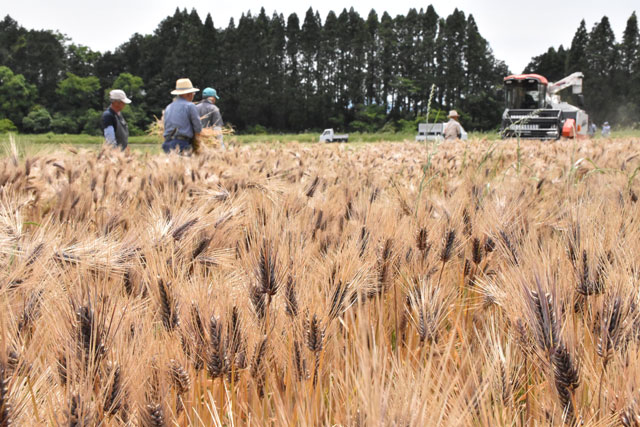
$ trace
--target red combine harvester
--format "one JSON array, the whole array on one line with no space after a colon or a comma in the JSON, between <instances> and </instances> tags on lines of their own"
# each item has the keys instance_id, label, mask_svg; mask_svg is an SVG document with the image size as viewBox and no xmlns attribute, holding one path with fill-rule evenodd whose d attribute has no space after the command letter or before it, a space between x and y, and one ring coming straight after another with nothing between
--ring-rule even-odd
<instances>
[{"instance_id":1,"label":"red combine harvester","mask_svg":"<svg viewBox=\"0 0 640 427\"><path fill-rule=\"evenodd\" d=\"M506 107L502 119L501 133L504 138L517 137L529 139L557 139L561 137L572 138L586 136L588 125L588 116L585 111L560 99L559 92L568 87L572 87L572 93L581 96L583 73L576 72L555 83L549 83L545 77L537 74L530 74L512 75L504 78L506 101Z\"/></svg>"}]
</instances>

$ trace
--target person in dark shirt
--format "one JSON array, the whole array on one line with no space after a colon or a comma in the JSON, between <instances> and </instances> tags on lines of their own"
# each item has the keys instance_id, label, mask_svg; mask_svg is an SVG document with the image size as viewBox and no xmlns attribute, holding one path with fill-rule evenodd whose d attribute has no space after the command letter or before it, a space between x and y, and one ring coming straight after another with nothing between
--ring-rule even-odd
<instances>
[{"instance_id":1,"label":"person in dark shirt","mask_svg":"<svg viewBox=\"0 0 640 427\"><path fill-rule=\"evenodd\" d=\"M127 149L129 132L127 123L121 113L126 105L132 103L123 90L115 89L110 92L110 99L111 103L108 109L102 114L101 123L101 128L107 144L114 147L118 147L123 150Z\"/></svg>"}]
</instances>

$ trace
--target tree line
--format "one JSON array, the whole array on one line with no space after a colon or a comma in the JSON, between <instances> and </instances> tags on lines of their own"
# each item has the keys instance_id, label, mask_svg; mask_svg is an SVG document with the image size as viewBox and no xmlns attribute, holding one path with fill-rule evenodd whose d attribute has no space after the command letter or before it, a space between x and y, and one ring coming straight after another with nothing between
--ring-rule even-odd
<instances>
[{"instance_id":1,"label":"tree line","mask_svg":"<svg viewBox=\"0 0 640 427\"><path fill-rule=\"evenodd\" d=\"M178 9L162 21L151 35L136 34L113 51L97 52L73 42L55 31L25 29L9 16L0 22L0 129L14 127L23 132L97 133L101 111L108 105L107 93L112 88L122 88L135 101L125 112L133 134L142 133L172 99L169 94L177 78L189 77L197 87L214 86L220 95L219 105L225 120L241 132L297 132L331 127L349 131L381 131L414 130L429 108L431 121L444 119L448 110L454 108L461 112L463 125L471 129L489 130L498 127L503 107L502 78L510 73L504 62L495 58L488 43L482 36L473 17L457 9L447 16L439 16L431 5L425 9L410 9L406 15L391 16L386 12L379 16L374 9L364 18L352 8L339 13L329 12L324 19L310 7L302 19L294 13L285 18L282 14L267 15L263 8L258 14L244 13L237 22L231 18L226 28L216 28L210 14L203 21L195 10ZM587 63L601 74L592 73L578 61L563 59L564 72L577 67L586 74L585 94L588 104L602 108L600 93L593 92L590 79L617 85L617 80L594 62L610 50L608 45L590 41L597 37L585 31L584 47L589 54ZM545 64L557 62L558 51L552 50L533 59L529 67L543 74L556 71ZM638 76L637 64L628 68L629 75ZM614 44L617 62L623 49ZM638 40L636 23L635 47ZM611 108L620 107L609 101Z\"/></svg>"},{"instance_id":2,"label":"tree line","mask_svg":"<svg viewBox=\"0 0 640 427\"><path fill-rule=\"evenodd\" d=\"M267 15L263 8L257 15L243 14L237 22L231 19L225 29L215 28L211 14L202 21L196 11L178 10L161 22L151 35L136 34L112 52L99 53L75 44L53 31L26 30L8 16L0 24L0 64L4 66L2 80L15 79L9 93L0 95L11 99L11 111L5 114L21 131L43 131L47 126L57 132L93 132L100 112L106 105L104 93L113 87L122 88L135 99L129 112L134 129L141 132L170 101L169 93L177 78L187 76L199 87L214 86L221 96L219 104L225 119L241 131L269 130L295 132L332 126L340 129L365 131L396 130L404 126L415 128L416 118L425 115L433 84L435 88L430 109L443 120L446 109L457 108L468 127L486 129L494 127L499 120L501 102L498 97L501 79L508 70L504 63L495 59L487 42L481 35L473 17L457 10L447 17L440 17L430 5L426 10L411 9L407 14L393 17L386 13L380 17L373 9L365 19L352 9L329 13L324 20L311 7L301 19L294 13L285 18L282 14Z\"/></svg>"},{"instance_id":3,"label":"tree line","mask_svg":"<svg viewBox=\"0 0 640 427\"><path fill-rule=\"evenodd\" d=\"M599 124L605 121L621 126L636 126L640 121L640 38L636 13L634 11L627 21L622 40L618 43L609 20L606 16L594 24L591 30L587 30L586 23L582 20L572 40L570 47L566 50L561 44L557 49L550 47L545 53L534 57L525 69L525 72L536 72L544 75L551 81L556 81L573 72L580 71L584 73L583 87L585 108L592 120Z\"/></svg>"}]
</instances>

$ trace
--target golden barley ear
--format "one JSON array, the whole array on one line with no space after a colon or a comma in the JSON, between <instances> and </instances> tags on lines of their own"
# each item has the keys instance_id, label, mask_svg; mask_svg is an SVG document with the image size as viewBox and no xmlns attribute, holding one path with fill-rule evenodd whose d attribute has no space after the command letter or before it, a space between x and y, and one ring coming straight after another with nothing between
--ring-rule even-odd
<instances>
[{"instance_id":1,"label":"golden barley ear","mask_svg":"<svg viewBox=\"0 0 640 427\"><path fill-rule=\"evenodd\" d=\"M450 260L453 253L453 249L456 238L456 233L455 229L449 229L445 234L443 247L441 251L440 257L440 261L444 263L448 262Z\"/></svg>"},{"instance_id":2,"label":"golden barley ear","mask_svg":"<svg viewBox=\"0 0 640 427\"><path fill-rule=\"evenodd\" d=\"M621 341L622 335L622 328L627 312L623 307L623 303L620 296L616 296L611 300L606 302L602 318L601 332L598 341L596 350L598 355L602 358L605 367L612 357L614 352L618 347Z\"/></svg>"},{"instance_id":3,"label":"golden barley ear","mask_svg":"<svg viewBox=\"0 0 640 427\"><path fill-rule=\"evenodd\" d=\"M532 291L529 293L530 301L535 320L534 328L540 348L550 355L559 343L559 329L556 317L556 311L553 298L550 293L546 293L542 294L542 290L539 286L537 291Z\"/></svg>"},{"instance_id":4,"label":"golden barley ear","mask_svg":"<svg viewBox=\"0 0 640 427\"><path fill-rule=\"evenodd\" d=\"M177 303L171 291L171 284L159 278L158 283L158 287L160 298L160 304L162 323L167 331L172 331L179 326L180 322Z\"/></svg>"},{"instance_id":5,"label":"golden barley ear","mask_svg":"<svg viewBox=\"0 0 640 427\"><path fill-rule=\"evenodd\" d=\"M191 388L191 380L187 372L184 368L177 360L171 359L169 366L169 370L170 378L176 390L176 392L180 395L187 393Z\"/></svg>"},{"instance_id":6,"label":"golden barley ear","mask_svg":"<svg viewBox=\"0 0 640 427\"><path fill-rule=\"evenodd\" d=\"M258 270L257 274L262 293L271 297L275 295L279 289L280 285L277 275L277 269L276 262L277 264L276 254L272 244L265 240L261 248L259 258Z\"/></svg>"},{"instance_id":7,"label":"golden barley ear","mask_svg":"<svg viewBox=\"0 0 640 427\"><path fill-rule=\"evenodd\" d=\"M318 317L314 314L306 329L306 343L309 350L313 352L315 356L315 363L313 381L314 387L317 383L319 372L320 354L322 351L324 343L324 330Z\"/></svg>"},{"instance_id":8,"label":"golden barley ear","mask_svg":"<svg viewBox=\"0 0 640 427\"><path fill-rule=\"evenodd\" d=\"M35 321L39 315L43 291L39 290L32 293L31 294L26 302L18 322L18 332L21 337L26 338L30 338Z\"/></svg>"},{"instance_id":9,"label":"golden barley ear","mask_svg":"<svg viewBox=\"0 0 640 427\"><path fill-rule=\"evenodd\" d=\"M305 192L306 197L311 198L313 197L318 186L319 182L319 177L316 175L314 179L307 190Z\"/></svg>"},{"instance_id":10,"label":"golden barley ear","mask_svg":"<svg viewBox=\"0 0 640 427\"><path fill-rule=\"evenodd\" d=\"M94 425L94 415L86 402L81 398L79 394L75 393L71 397L69 401L69 406L66 411L67 419L67 425L75 427L86 427Z\"/></svg>"},{"instance_id":11,"label":"golden barley ear","mask_svg":"<svg viewBox=\"0 0 640 427\"><path fill-rule=\"evenodd\" d=\"M97 368L99 362L107 352L103 342L103 336L102 325L96 323L92 301L88 301L87 303L79 307L76 312L76 334L78 346L81 356L86 368L92 367Z\"/></svg>"},{"instance_id":12,"label":"golden barley ear","mask_svg":"<svg viewBox=\"0 0 640 427\"><path fill-rule=\"evenodd\" d=\"M296 286L295 281L292 274L289 274L287 280L285 287L285 301L286 305L285 307L287 315L294 319L298 314L298 305L296 293Z\"/></svg>"},{"instance_id":13,"label":"golden barley ear","mask_svg":"<svg viewBox=\"0 0 640 427\"><path fill-rule=\"evenodd\" d=\"M107 377L112 376L112 378L108 386L104 399L103 410L107 415L112 416L118 413L122 407L124 395L120 366L116 364L109 364L107 373Z\"/></svg>"},{"instance_id":14,"label":"golden barley ear","mask_svg":"<svg viewBox=\"0 0 640 427\"><path fill-rule=\"evenodd\" d=\"M266 373L265 358L267 350L268 337L265 335L261 340L257 346L254 352L254 356L251 367L251 375L255 382L259 397L264 397L264 386Z\"/></svg>"},{"instance_id":15,"label":"golden barley ear","mask_svg":"<svg viewBox=\"0 0 640 427\"><path fill-rule=\"evenodd\" d=\"M140 420L143 427L163 427L167 426L167 425L162 404L158 403L150 403L145 405L143 413Z\"/></svg>"},{"instance_id":16,"label":"golden barley ear","mask_svg":"<svg viewBox=\"0 0 640 427\"><path fill-rule=\"evenodd\" d=\"M500 229L499 234L509 257L509 261L513 263L513 265L519 265L519 257L517 249L512 239L506 231Z\"/></svg>"},{"instance_id":17,"label":"golden barley ear","mask_svg":"<svg viewBox=\"0 0 640 427\"><path fill-rule=\"evenodd\" d=\"M225 350L222 344L222 325L213 315L210 319L209 332L210 341L208 361L207 364L207 369L210 376L215 379L223 376L226 371L226 359Z\"/></svg>"},{"instance_id":18,"label":"golden barley ear","mask_svg":"<svg viewBox=\"0 0 640 427\"><path fill-rule=\"evenodd\" d=\"M332 294L330 308L328 315L328 319L332 320L340 316L344 310L344 301L349 287L349 283L344 283L339 279L335 284Z\"/></svg>"},{"instance_id":19,"label":"golden barley ear","mask_svg":"<svg viewBox=\"0 0 640 427\"><path fill-rule=\"evenodd\" d=\"M378 295L382 295L390 286L392 270L393 240L394 239L389 238L385 240L383 249L378 262L378 273L377 288L376 290Z\"/></svg>"},{"instance_id":20,"label":"golden barley ear","mask_svg":"<svg viewBox=\"0 0 640 427\"><path fill-rule=\"evenodd\" d=\"M186 222L179 226L173 231L172 236L176 241L180 241L191 228L192 228L198 221L197 217Z\"/></svg>"},{"instance_id":21,"label":"golden barley ear","mask_svg":"<svg viewBox=\"0 0 640 427\"><path fill-rule=\"evenodd\" d=\"M640 427L640 415L634 405L630 405L622 411L619 416L619 420L621 425L625 427Z\"/></svg>"},{"instance_id":22,"label":"golden barley ear","mask_svg":"<svg viewBox=\"0 0 640 427\"><path fill-rule=\"evenodd\" d=\"M0 361L0 426L4 427L4 425L8 427L12 425L12 407L9 400L9 378L6 371L4 364Z\"/></svg>"},{"instance_id":23,"label":"golden barley ear","mask_svg":"<svg viewBox=\"0 0 640 427\"><path fill-rule=\"evenodd\" d=\"M462 214L463 224L464 226L463 231L466 236L470 237L473 233L473 226L472 219L466 207L463 210Z\"/></svg>"},{"instance_id":24,"label":"golden barley ear","mask_svg":"<svg viewBox=\"0 0 640 427\"><path fill-rule=\"evenodd\" d=\"M472 259L473 263L477 266L478 265L482 262L483 254L482 247L480 241L477 237L474 237L472 241Z\"/></svg>"},{"instance_id":25,"label":"golden barley ear","mask_svg":"<svg viewBox=\"0 0 640 427\"><path fill-rule=\"evenodd\" d=\"M575 413L576 409L573 405L574 399L571 397L579 385L580 381L579 374L579 370L573 359L564 344L559 344L553 352L551 359L553 370L555 387L562 407L565 420L571 424L575 424Z\"/></svg>"},{"instance_id":26,"label":"golden barley ear","mask_svg":"<svg viewBox=\"0 0 640 427\"><path fill-rule=\"evenodd\" d=\"M418 232L416 236L416 245L419 251L423 253L427 251L428 247L428 232L426 228L425 227L421 227Z\"/></svg>"}]
</instances>

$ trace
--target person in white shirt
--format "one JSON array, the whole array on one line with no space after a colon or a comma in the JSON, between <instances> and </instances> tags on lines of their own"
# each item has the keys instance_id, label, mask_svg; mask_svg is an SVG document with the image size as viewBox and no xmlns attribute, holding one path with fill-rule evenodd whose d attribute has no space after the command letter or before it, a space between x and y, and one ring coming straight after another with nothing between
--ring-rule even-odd
<instances>
[{"instance_id":1,"label":"person in white shirt","mask_svg":"<svg viewBox=\"0 0 640 427\"><path fill-rule=\"evenodd\" d=\"M464 133L464 129L458 121L459 115L456 110L451 110L448 115L449 121L445 124L444 129L444 139L449 140L460 139Z\"/></svg>"}]
</instances>

